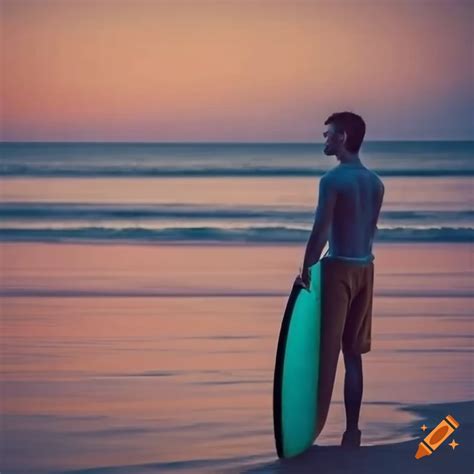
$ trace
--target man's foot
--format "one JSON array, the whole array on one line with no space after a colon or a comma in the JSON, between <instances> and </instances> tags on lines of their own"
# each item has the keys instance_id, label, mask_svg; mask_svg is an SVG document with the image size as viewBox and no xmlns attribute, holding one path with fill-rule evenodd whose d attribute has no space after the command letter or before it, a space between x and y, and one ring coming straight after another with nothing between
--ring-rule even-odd
<instances>
[{"instance_id":1,"label":"man's foot","mask_svg":"<svg viewBox=\"0 0 474 474\"><path fill-rule=\"evenodd\" d=\"M359 448L361 443L361 431L357 429L358 430L353 430L344 432L343 437L341 442L341 446L345 448Z\"/></svg>"}]
</instances>

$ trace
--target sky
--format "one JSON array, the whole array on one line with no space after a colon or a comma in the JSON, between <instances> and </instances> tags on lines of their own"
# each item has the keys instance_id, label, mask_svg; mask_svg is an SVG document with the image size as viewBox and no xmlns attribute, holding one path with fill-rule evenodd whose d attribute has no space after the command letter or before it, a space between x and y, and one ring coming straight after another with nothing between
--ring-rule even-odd
<instances>
[{"instance_id":1,"label":"sky","mask_svg":"<svg viewBox=\"0 0 474 474\"><path fill-rule=\"evenodd\" d=\"M228 0L202 1L160 0L1 0L1 141L46 141L323 142L324 120L333 112L348 110L363 116L367 126L366 140L465 140L474 138L474 2L458 0L334 0L330 1Z\"/></svg>"}]
</instances>

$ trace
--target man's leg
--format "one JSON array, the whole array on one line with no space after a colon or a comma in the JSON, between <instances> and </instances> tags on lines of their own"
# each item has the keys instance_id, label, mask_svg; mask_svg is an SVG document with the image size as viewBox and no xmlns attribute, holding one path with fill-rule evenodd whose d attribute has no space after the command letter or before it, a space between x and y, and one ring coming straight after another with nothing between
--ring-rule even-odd
<instances>
[{"instance_id":1,"label":"man's leg","mask_svg":"<svg viewBox=\"0 0 474 474\"><path fill-rule=\"evenodd\" d=\"M344 353L345 370L344 389L344 399L346 415L346 431L353 431L358 430L358 424L362 398L363 386L362 358L361 354L356 354Z\"/></svg>"},{"instance_id":2,"label":"man's leg","mask_svg":"<svg viewBox=\"0 0 474 474\"><path fill-rule=\"evenodd\" d=\"M346 370L345 374L344 393L346 416L346 424L347 428L340 445L350 447L360 447L361 433L358 427L363 388L362 357L361 355L370 351L373 290L373 263L368 266L362 268L359 283L362 287L356 291L356 295L350 305L343 334L342 346Z\"/></svg>"}]
</instances>

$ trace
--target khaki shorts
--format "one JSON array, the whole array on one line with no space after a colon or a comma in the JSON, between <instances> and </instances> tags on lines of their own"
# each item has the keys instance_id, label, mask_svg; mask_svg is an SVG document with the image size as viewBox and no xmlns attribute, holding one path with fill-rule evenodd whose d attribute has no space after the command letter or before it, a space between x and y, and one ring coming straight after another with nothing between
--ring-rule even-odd
<instances>
[{"instance_id":1,"label":"khaki shorts","mask_svg":"<svg viewBox=\"0 0 474 474\"><path fill-rule=\"evenodd\" d=\"M323 338L327 338L335 344L340 342L343 353L361 354L369 352L371 348L372 305L373 299L374 263L355 263L324 256L321 260L322 270L322 332Z\"/></svg>"},{"instance_id":2,"label":"khaki shorts","mask_svg":"<svg viewBox=\"0 0 474 474\"><path fill-rule=\"evenodd\" d=\"M371 348L372 303L373 297L374 263L358 263L343 261L333 257L323 257L321 260L322 284L321 303L322 307L320 361L318 400L317 435L321 432L325 423L331 400L340 350L348 354L361 354L369 352Z\"/></svg>"}]
</instances>

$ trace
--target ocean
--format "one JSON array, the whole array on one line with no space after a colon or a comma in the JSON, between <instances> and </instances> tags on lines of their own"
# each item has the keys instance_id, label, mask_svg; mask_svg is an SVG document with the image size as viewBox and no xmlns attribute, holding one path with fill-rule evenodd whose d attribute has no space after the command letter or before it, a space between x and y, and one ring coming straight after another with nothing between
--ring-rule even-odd
<instances>
[{"instance_id":1,"label":"ocean","mask_svg":"<svg viewBox=\"0 0 474 474\"><path fill-rule=\"evenodd\" d=\"M6 241L160 241L267 242L305 242L312 226L317 198L319 177L336 164L336 158L323 156L321 144L207 144L63 143L2 143L0 167L2 191L0 239ZM474 173L474 142L367 142L360 153L362 161L382 178L386 187L385 201L380 218L376 241L472 242L474 222L472 177Z\"/></svg>"}]
</instances>

